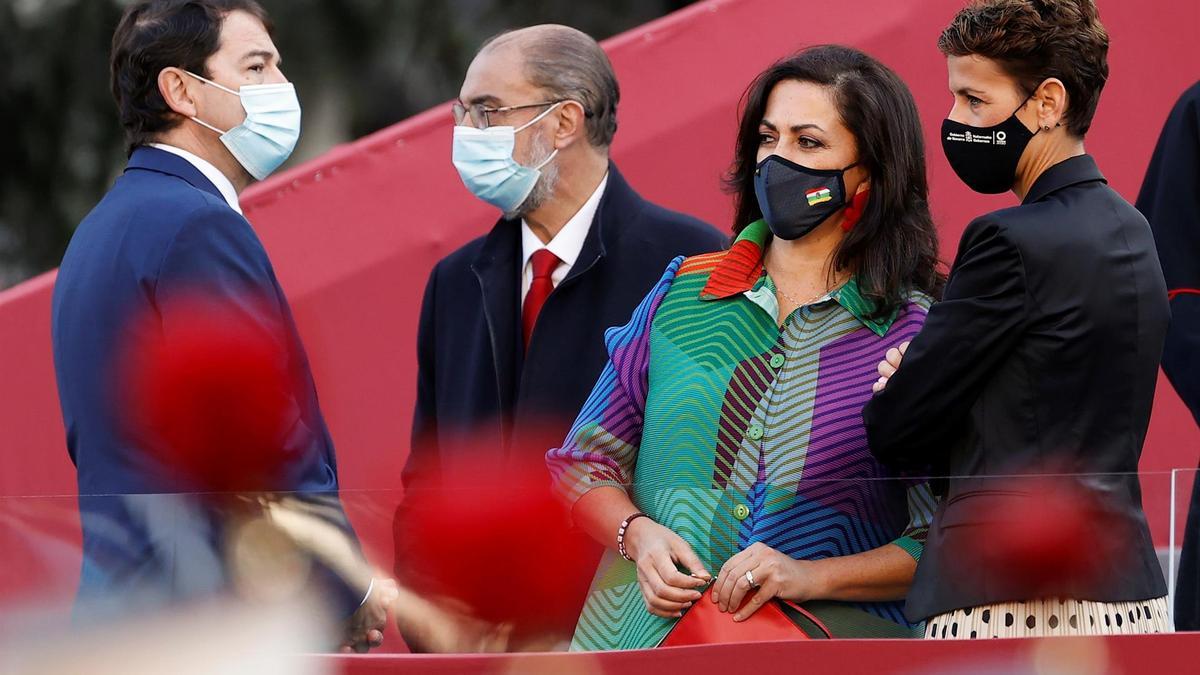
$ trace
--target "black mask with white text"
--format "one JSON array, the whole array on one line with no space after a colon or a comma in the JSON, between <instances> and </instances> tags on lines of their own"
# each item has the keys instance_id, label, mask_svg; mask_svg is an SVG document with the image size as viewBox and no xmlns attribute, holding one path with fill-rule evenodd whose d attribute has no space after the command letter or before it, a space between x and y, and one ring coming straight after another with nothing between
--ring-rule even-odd
<instances>
[{"instance_id":1,"label":"black mask with white text","mask_svg":"<svg viewBox=\"0 0 1200 675\"><path fill-rule=\"evenodd\" d=\"M942 126L942 146L948 162L963 182L974 191L986 194L998 194L1010 190L1015 183L1018 164L1023 152L1036 133L1031 131L1020 121L1015 112L998 125L987 127L975 127L946 119Z\"/></svg>"}]
</instances>

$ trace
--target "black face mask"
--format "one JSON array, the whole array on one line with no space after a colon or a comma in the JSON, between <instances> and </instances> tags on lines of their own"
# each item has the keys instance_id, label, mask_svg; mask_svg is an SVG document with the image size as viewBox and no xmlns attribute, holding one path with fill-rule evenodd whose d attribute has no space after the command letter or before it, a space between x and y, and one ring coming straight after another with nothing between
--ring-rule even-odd
<instances>
[{"instance_id":1,"label":"black face mask","mask_svg":"<svg viewBox=\"0 0 1200 675\"><path fill-rule=\"evenodd\" d=\"M847 205L843 173L857 164L857 162L839 170L819 170L808 168L772 154L757 165L754 180L755 192L760 209L773 234L781 239L792 240L805 236L832 215Z\"/></svg>"},{"instance_id":2,"label":"black face mask","mask_svg":"<svg viewBox=\"0 0 1200 675\"><path fill-rule=\"evenodd\" d=\"M1015 182L1017 166L1025 149L1037 132L1030 132L1017 117L1015 112L1003 122L991 127L975 127L946 119L942 126L942 142L944 153L952 168L964 183L974 191L987 194L998 194L1010 190Z\"/></svg>"}]
</instances>

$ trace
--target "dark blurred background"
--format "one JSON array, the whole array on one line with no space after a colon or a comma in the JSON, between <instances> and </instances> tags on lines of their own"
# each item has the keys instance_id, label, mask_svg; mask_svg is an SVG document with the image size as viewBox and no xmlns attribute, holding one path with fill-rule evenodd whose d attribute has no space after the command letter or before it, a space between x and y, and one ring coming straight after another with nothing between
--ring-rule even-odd
<instances>
[{"instance_id":1,"label":"dark blurred background","mask_svg":"<svg viewBox=\"0 0 1200 675\"><path fill-rule=\"evenodd\" d=\"M273 17L287 76L296 83L304 110L304 133L289 166L320 154L334 145L366 135L454 97L477 46L488 37L505 29L546 22L568 24L603 39L690 4L690 0L259 0ZM125 162L123 137L109 91L108 56L111 35L122 11L133 0L0 0L0 149L0 290L58 266L73 229L120 173Z\"/></svg>"}]
</instances>

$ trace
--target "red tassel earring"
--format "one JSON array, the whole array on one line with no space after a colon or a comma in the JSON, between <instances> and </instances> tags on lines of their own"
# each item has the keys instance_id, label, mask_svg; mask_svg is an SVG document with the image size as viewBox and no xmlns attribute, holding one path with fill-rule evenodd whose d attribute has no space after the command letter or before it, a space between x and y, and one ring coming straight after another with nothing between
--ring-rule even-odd
<instances>
[{"instance_id":1,"label":"red tassel earring","mask_svg":"<svg viewBox=\"0 0 1200 675\"><path fill-rule=\"evenodd\" d=\"M846 207L842 227L844 231L849 232L854 225L858 222L865 210L867 199L869 195L869 190L865 190L854 195L850 204Z\"/></svg>"}]
</instances>

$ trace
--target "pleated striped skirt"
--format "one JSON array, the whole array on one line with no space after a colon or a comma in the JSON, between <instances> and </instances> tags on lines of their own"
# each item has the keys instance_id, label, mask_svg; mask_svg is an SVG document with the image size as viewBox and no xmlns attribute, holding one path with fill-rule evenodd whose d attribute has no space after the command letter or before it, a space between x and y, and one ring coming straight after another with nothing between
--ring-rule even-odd
<instances>
[{"instance_id":1,"label":"pleated striped skirt","mask_svg":"<svg viewBox=\"0 0 1200 675\"><path fill-rule=\"evenodd\" d=\"M925 639L969 639L1023 637L1136 634L1172 632L1166 598L1161 597L1150 600L1112 603L1063 599L1048 599L1000 603L956 610L933 617L926 622Z\"/></svg>"}]
</instances>

